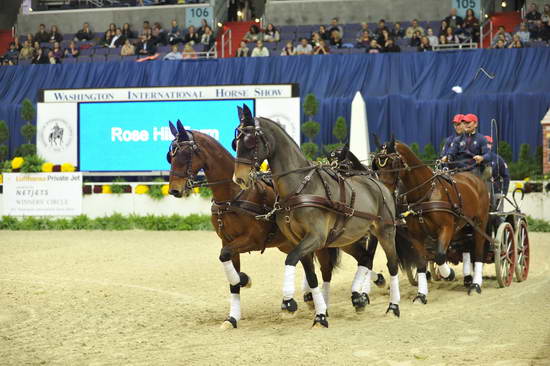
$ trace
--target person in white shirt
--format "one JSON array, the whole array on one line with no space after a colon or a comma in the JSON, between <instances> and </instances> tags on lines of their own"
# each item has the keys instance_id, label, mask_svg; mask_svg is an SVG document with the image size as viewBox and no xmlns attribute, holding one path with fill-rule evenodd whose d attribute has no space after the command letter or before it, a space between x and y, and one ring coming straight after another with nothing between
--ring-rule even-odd
<instances>
[{"instance_id":1,"label":"person in white shirt","mask_svg":"<svg viewBox=\"0 0 550 366\"><path fill-rule=\"evenodd\" d=\"M265 47L264 46L263 41L259 40L256 43L256 47L254 48L252 52L251 57L268 57L269 55L269 50Z\"/></svg>"},{"instance_id":2,"label":"person in white shirt","mask_svg":"<svg viewBox=\"0 0 550 366\"><path fill-rule=\"evenodd\" d=\"M163 60L181 60L183 59L183 55L179 52L177 43L176 45L172 45L171 49L172 51L164 56Z\"/></svg>"},{"instance_id":3,"label":"person in white shirt","mask_svg":"<svg viewBox=\"0 0 550 366\"><path fill-rule=\"evenodd\" d=\"M309 44L307 39L306 38L302 38L300 39L300 43L296 48L296 55L311 55L313 52L313 47Z\"/></svg>"},{"instance_id":4,"label":"person in white shirt","mask_svg":"<svg viewBox=\"0 0 550 366\"><path fill-rule=\"evenodd\" d=\"M438 43L438 38L433 34L433 30L430 26L428 29L427 27L427 37L431 46L437 46L439 42Z\"/></svg>"},{"instance_id":5,"label":"person in white shirt","mask_svg":"<svg viewBox=\"0 0 550 366\"><path fill-rule=\"evenodd\" d=\"M516 34L517 35L520 37L521 42L525 43L529 42L530 38L530 33L525 23L521 23L519 30Z\"/></svg>"}]
</instances>

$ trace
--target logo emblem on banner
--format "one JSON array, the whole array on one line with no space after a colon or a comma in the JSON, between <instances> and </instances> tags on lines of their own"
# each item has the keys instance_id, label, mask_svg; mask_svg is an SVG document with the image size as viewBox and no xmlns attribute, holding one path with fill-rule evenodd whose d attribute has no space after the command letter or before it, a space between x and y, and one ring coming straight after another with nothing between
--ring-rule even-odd
<instances>
[{"instance_id":1,"label":"logo emblem on banner","mask_svg":"<svg viewBox=\"0 0 550 366\"><path fill-rule=\"evenodd\" d=\"M290 136L295 136L297 131L296 130L296 125L292 123L287 115L279 114L277 115L272 115L268 117L267 118L271 119L281 126Z\"/></svg>"},{"instance_id":2,"label":"logo emblem on banner","mask_svg":"<svg viewBox=\"0 0 550 366\"><path fill-rule=\"evenodd\" d=\"M70 126L65 120L57 118L58 119L52 119L46 122L41 132L41 137L43 145L49 149L58 152L63 151L69 146L70 146L73 139L73 132Z\"/></svg>"}]
</instances>

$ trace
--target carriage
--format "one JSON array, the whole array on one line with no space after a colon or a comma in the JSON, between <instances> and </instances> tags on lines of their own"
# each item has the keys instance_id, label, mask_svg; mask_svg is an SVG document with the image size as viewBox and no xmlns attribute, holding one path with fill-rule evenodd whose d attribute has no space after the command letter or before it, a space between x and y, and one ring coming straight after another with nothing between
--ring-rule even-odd
<instances>
[{"instance_id":1,"label":"carriage","mask_svg":"<svg viewBox=\"0 0 550 366\"><path fill-rule=\"evenodd\" d=\"M506 212L501 209L490 212L490 218L487 230L487 235L492 238L493 242L486 241L484 256L484 263L495 265L496 278L499 288L510 286L515 275L516 281L521 282L527 279L529 270L530 250L528 231L527 216L521 211L515 197L517 190L512 193L512 199L506 197L502 198L512 206L512 210ZM453 240L448 248L447 255L447 260L457 266L462 260L462 254L471 238L471 234L461 240ZM430 262L430 277L435 281L441 280L434 262ZM413 286L417 286L416 276L410 267L406 269L408 280Z\"/></svg>"}]
</instances>

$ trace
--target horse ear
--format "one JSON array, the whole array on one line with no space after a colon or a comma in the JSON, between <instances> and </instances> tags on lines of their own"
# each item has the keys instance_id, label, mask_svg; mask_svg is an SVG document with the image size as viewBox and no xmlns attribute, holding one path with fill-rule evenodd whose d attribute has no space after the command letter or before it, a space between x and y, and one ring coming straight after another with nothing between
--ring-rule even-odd
<instances>
[{"instance_id":1,"label":"horse ear","mask_svg":"<svg viewBox=\"0 0 550 366\"><path fill-rule=\"evenodd\" d=\"M176 137L177 137L178 132L175 126L174 125L171 121L169 121L169 125L171 132L175 138Z\"/></svg>"},{"instance_id":2,"label":"horse ear","mask_svg":"<svg viewBox=\"0 0 550 366\"><path fill-rule=\"evenodd\" d=\"M382 145L379 138L377 134L373 133L374 142L377 148L377 150L380 150L382 146Z\"/></svg>"},{"instance_id":3,"label":"horse ear","mask_svg":"<svg viewBox=\"0 0 550 366\"><path fill-rule=\"evenodd\" d=\"M245 104L243 104L243 114L244 120L246 125L254 125L254 119L252 115L252 113L248 106Z\"/></svg>"},{"instance_id":4,"label":"horse ear","mask_svg":"<svg viewBox=\"0 0 550 366\"><path fill-rule=\"evenodd\" d=\"M349 150L349 143L348 145L347 143L343 146L342 151L344 155L344 156L348 154Z\"/></svg>"},{"instance_id":5,"label":"horse ear","mask_svg":"<svg viewBox=\"0 0 550 366\"><path fill-rule=\"evenodd\" d=\"M389 148L391 152L395 152L396 151L395 144L396 140L395 142L395 137L393 133L392 132L391 137L389 144Z\"/></svg>"},{"instance_id":6,"label":"horse ear","mask_svg":"<svg viewBox=\"0 0 550 366\"><path fill-rule=\"evenodd\" d=\"M237 106L238 112L238 117L240 122L243 122L244 121L244 117L243 108L239 106Z\"/></svg>"},{"instance_id":7,"label":"horse ear","mask_svg":"<svg viewBox=\"0 0 550 366\"><path fill-rule=\"evenodd\" d=\"M179 141L185 141L189 140L187 133L181 121L178 118L177 124L177 128L179 139Z\"/></svg>"}]
</instances>

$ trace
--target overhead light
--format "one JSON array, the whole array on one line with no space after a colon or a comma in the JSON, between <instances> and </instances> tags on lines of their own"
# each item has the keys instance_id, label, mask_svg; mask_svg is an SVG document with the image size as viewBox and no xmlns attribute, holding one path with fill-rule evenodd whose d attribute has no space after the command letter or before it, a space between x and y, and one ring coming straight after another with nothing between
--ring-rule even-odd
<instances>
[{"instance_id":1,"label":"overhead light","mask_svg":"<svg viewBox=\"0 0 550 366\"><path fill-rule=\"evenodd\" d=\"M489 17L488 14L485 14L485 18L488 18Z\"/></svg>"},{"instance_id":2,"label":"overhead light","mask_svg":"<svg viewBox=\"0 0 550 366\"><path fill-rule=\"evenodd\" d=\"M243 13L239 10L237 13L238 18L239 17L242 17Z\"/></svg>"},{"instance_id":3,"label":"overhead light","mask_svg":"<svg viewBox=\"0 0 550 366\"><path fill-rule=\"evenodd\" d=\"M219 28L223 27L223 24L220 22L218 22L217 25Z\"/></svg>"},{"instance_id":4,"label":"overhead light","mask_svg":"<svg viewBox=\"0 0 550 366\"><path fill-rule=\"evenodd\" d=\"M258 18L256 18L255 21L256 23L260 23L260 19Z\"/></svg>"},{"instance_id":5,"label":"overhead light","mask_svg":"<svg viewBox=\"0 0 550 366\"><path fill-rule=\"evenodd\" d=\"M28 9L31 13L33 10L33 9L29 7L29 9Z\"/></svg>"},{"instance_id":6,"label":"overhead light","mask_svg":"<svg viewBox=\"0 0 550 366\"><path fill-rule=\"evenodd\" d=\"M507 7L507 2L506 1L502 1L501 3L501 7L503 8Z\"/></svg>"}]
</instances>

